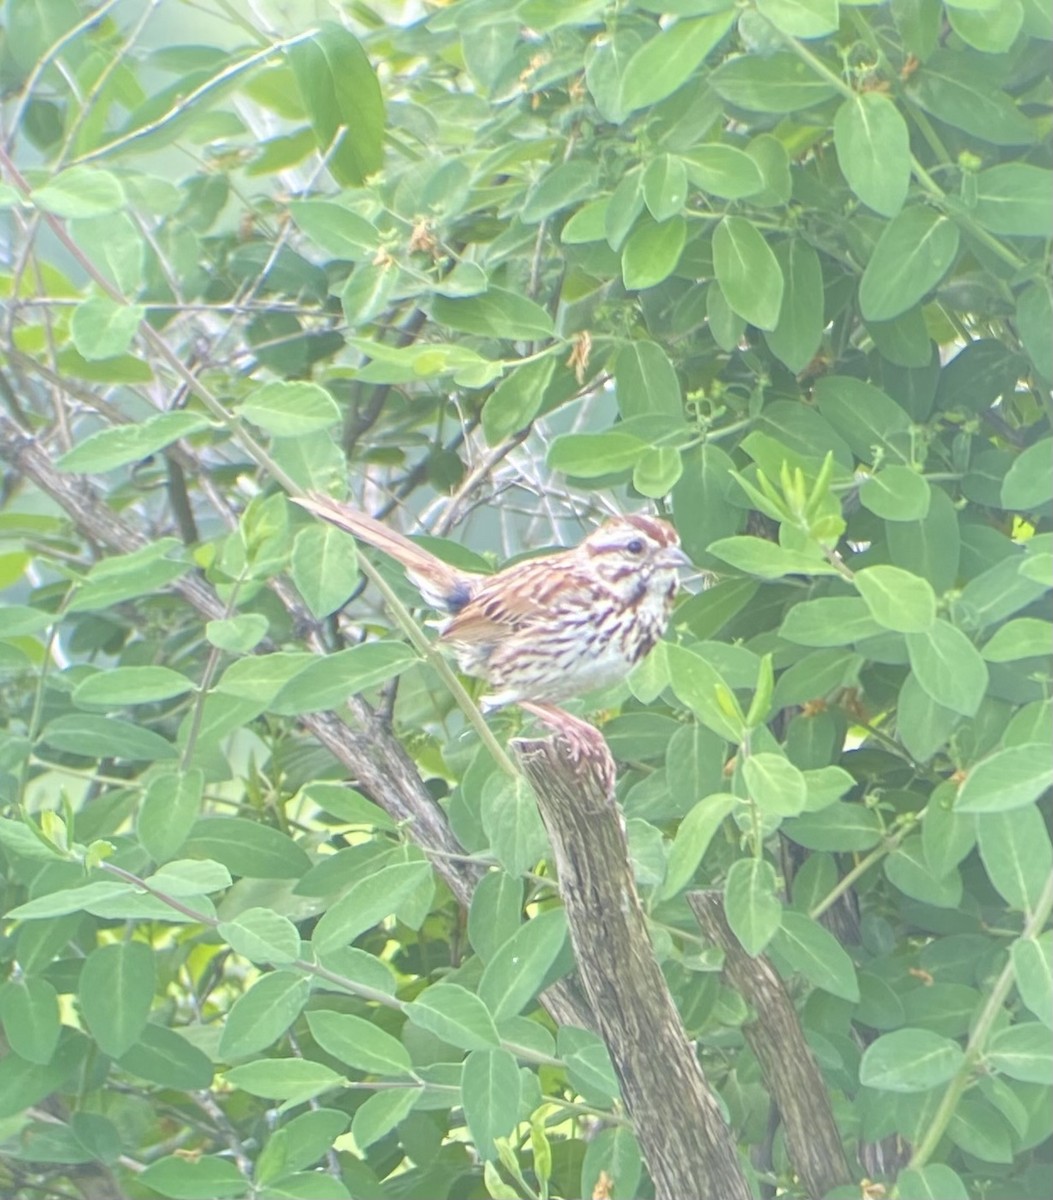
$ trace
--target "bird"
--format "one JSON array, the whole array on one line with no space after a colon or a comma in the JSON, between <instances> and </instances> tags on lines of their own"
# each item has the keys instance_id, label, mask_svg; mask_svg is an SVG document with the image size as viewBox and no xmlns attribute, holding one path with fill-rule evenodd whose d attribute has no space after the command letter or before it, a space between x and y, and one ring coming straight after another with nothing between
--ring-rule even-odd
<instances>
[{"instance_id":1,"label":"bird","mask_svg":"<svg viewBox=\"0 0 1053 1200\"><path fill-rule=\"evenodd\" d=\"M399 532L354 507L318 493L295 498L297 504L399 562L428 605L444 615L439 625L439 645L450 648L463 674L484 679L489 689L480 702L484 712L515 703L549 722L560 703L621 681L661 638L667 626L678 588L678 570L691 565L671 522L637 512L608 519L575 546L513 564L489 576L454 567Z\"/></svg>"}]
</instances>

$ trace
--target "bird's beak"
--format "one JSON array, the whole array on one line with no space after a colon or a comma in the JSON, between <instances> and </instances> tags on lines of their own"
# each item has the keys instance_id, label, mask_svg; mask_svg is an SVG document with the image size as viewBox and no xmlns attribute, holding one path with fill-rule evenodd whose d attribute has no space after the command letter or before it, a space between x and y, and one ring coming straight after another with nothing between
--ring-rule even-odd
<instances>
[{"instance_id":1,"label":"bird's beak","mask_svg":"<svg viewBox=\"0 0 1053 1200\"><path fill-rule=\"evenodd\" d=\"M664 569L676 569L684 567L693 567L692 559L679 547L668 547L662 551L658 557L659 566Z\"/></svg>"}]
</instances>

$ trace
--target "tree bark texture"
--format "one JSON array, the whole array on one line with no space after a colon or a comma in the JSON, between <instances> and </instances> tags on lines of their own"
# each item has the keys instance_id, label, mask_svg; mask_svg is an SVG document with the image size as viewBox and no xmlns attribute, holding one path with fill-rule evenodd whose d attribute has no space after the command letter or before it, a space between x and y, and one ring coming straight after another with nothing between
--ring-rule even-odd
<instances>
[{"instance_id":1,"label":"tree bark texture","mask_svg":"<svg viewBox=\"0 0 1053 1200\"><path fill-rule=\"evenodd\" d=\"M544 739L518 739L512 745L534 788L550 838L582 985L594 1013L596 1027L608 1047L658 1200L750 1200L752 1192L742 1170L735 1143L706 1080L654 955L631 869L623 821L609 786L612 763L594 754L577 754L562 735Z\"/></svg>"},{"instance_id":2,"label":"tree bark texture","mask_svg":"<svg viewBox=\"0 0 1053 1200\"><path fill-rule=\"evenodd\" d=\"M798 1016L785 987L770 961L764 956L751 957L739 944L725 918L722 892L715 891L689 893L688 900L704 935L724 950L724 975L757 1016L743 1026L744 1035L757 1060L784 1127L788 1155L809 1196L818 1200L832 1188L852 1181L824 1082L804 1035Z\"/></svg>"}]
</instances>

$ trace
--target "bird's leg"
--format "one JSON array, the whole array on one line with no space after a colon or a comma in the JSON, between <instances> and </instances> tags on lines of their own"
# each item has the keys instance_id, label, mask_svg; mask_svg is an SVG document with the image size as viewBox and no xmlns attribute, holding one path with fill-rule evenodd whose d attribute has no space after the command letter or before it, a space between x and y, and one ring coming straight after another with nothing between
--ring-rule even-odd
<instances>
[{"instance_id":1,"label":"bird's leg","mask_svg":"<svg viewBox=\"0 0 1053 1200\"><path fill-rule=\"evenodd\" d=\"M571 762L576 766L584 762L598 770L607 791L611 791L614 786L616 771L614 762L605 739L599 729L590 723L553 704L525 701L519 701L519 706L561 737L567 745Z\"/></svg>"}]
</instances>

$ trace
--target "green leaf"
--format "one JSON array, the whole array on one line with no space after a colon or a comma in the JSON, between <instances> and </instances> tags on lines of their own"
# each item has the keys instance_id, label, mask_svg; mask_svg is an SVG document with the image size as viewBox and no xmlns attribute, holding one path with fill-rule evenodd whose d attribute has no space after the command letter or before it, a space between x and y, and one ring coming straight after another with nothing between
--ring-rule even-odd
<instances>
[{"instance_id":1,"label":"green leaf","mask_svg":"<svg viewBox=\"0 0 1053 1200\"><path fill-rule=\"evenodd\" d=\"M1018 990L1025 1005L1049 1027L1053 1029L1053 931L1046 931L1035 937L1018 939L1012 943L1011 952L1014 973Z\"/></svg>"},{"instance_id":2,"label":"green leaf","mask_svg":"<svg viewBox=\"0 0 1053 1200\"><path fill-rule=\"evenodd\" d=\"M548 840L537 806L537 799L528 781L522 775L510 778L502 772L495 772L485 783L482 800L482 824L495 857L509 875L518 877L532 867L546 852Z\"/></svg>"},{"instance_id":3,"label":"green leaf","mask_svg":"<svg viewBox=\"0 0 1053 1200\"><path fill-rule=\"evenodd\" d=\"M383 165L384 103L376 75L359 41L348 30L334 23L322 22L318 32L290 47L287 54L314 132L317 146L334 178L344 187L360 185Z\"/></svg>"},{"instance_id":4,"label":"green leaf","mask_svg":"<svg viewBox=\"0 0 1053 1200\"><path fill-rule=\"evenodd\" d=\"M642 185L645 204L656 222L663 222L681 212L687 200L688 180L686 167L682 158L668 154L661 154L648 165L642 177Z\"/></svg>"},{"instance_id":5,"label":"green leaf","mask_svg":"<svg viewBox=\"0 0 1053 1200\"><path fill-rule=\"evenodd\" d=\"M98 672L81 680L73 690L72 697L75 704L87 706L99 705L109 707L151 703L179 696L193 689L193 683L182 674L162 666L144 666L140 667L120 667Z\"/></svg>"},{"instance_id":6,"label":"green leaf","mask_svg":"<svg viewBox=\"0 0 1053 1200\"><path fill-rule=\"evenodd\" d=\"M425 1090L418 1087L406 1087L374 1094L356 1109L352 1121L351 1132L357 1147L364 1151L400 1124L410 1113Z\"/></svg>"},{"instance_id":7,"label":"green leaf","mask_svg":"<svg viewBox=\"0 0 1053 1200\"><path fill-rule=\"evenodd\" d=\"M85 911L94 901L129 895L133 890L133 885L120 883L116 881L103 880L76 887L63 889L37 897L13 908L5 914L9 919L26 920L47 918ZM4 844L9 845L7 837ZM9 826L15 823L5 822Z\"/></svg>"},{"instance_id":8,"label":"green leaf","mask_svg":"<svg viewBox=\"0 0 1053 1200\"><path fill-rule=\"evenodd\" d=\"M929 628L918 632L908 632L906 638L911 667L915 677L922 688L937 704L966 716L974 716L983 700L988 684L988 671L980 653L964 634L945 620L937 618Z\"/></svg>"},{"instance_id":9,"label":"green leaf","mask_svg":"<svg viewBox=\"0 0 1053 1200\"><path fill-rule=\"evenodd\" d=\"M391 641L376 641L356 645L329 655L315 655L281 687L277 695L265 705L269 711L281 715L298 715L338 708L350 696L387 682L418 661L416 653L406 643ZM229 690L229 670L218 690Z\"/></svg>"},{"instance_id":10,"label":"green leaf","mask_svg":"<svg viewBox=\"0 0 1053 1200\"><path fill-rule=\"evenodd\" d=\"M257 645L267 633L268 621L262 614L245 613L235 617L209 621L206 625L206 637L210 643L218 648L234 654L247 653Z\"/></svg>"},{"instance_id":11,"label":"green leaf","mask_svg":"<svg viewBox=\"0 0 1053 1200\"><path fill-rule=\"evenodd\" d=\"M1046 1086L1053 1084L1053 1051L1048 1029L1036 1021L1003 1028L993 1033L984 1056L986 1065L1014 1079Z\"/></svg>"},{"instance_id":12,"label":"green leaf","mask_svg":"<svg viewBox=\"0 0 1053 1200\"><path fill-rule=\"evenodd\" d=\"M969 1200L968 1192L960 1177L949 1167L939 1162L919 1168L909 1168L901 1172L897 1177L896 1186L900 1200Z\"/></svg>"},{"instance_id":13,"label":"green leaf","mask_svg":"<svg viewBox=\"0 0 1053 1200\"><path fill-rule=\"evenodd\" d=\"M859 989L852 961L835 937L820 925L803 914L786 908L783 913L781 926L771 941L771 950L787 963L791 969L799 972L813 985L853 1003L859 1001Z\"/></svg>"},{"instance_id":14,"label":"green leaf","mask_svg":"<svg viewBox=\"0 0 1053 1200\"><path fill-rule=\"evenodd\" d=\"M903 841L885 861L883 869L888 880L903 894L923 903L942 908L958 908L961 903L963 892L962 880L956 870L951 869L938 878L934 876L925 854L921 835L913 835Z\"/></svg>"},{"instance_id":15,"label":"green leaf","mask_svg":"<svg viewBox=\"0 0 1053 1200\"><path fill-rule=\"evenodd\" d=\"M1036 133L1030 121L1002 88L999 65L987 62L983 55L941 48L936 50L912 77L906 88L908 96L925 111L950 125L986 142L1002 146L1027 146L1034 142Z\"/></svg>"},{"instance_id":16,"label":"green leaf","mask_svg":"<svg viewBox=\"0 0 1053 1200\"><path fill-rule=\"evenodd\" d=\"M657 447L646 450L633 470L633 487L644 496L658 498L668 495L679 479L683 471L683 460L679 450L672 447Z\"/></svg>"},{"instance_id":17,"label":"green leaf","mask_svg":"<svg viewBox=\"0 0 1053 1200\"><path fill-rule=\"evenodd\" d=\"M488 397L482 409L482 426L488 445L495 446L510 436L528 427L539 411L556 366L555 359L550 355L538 360L526 363L511 370Z\"/></svg>"},{"instance_id":18,"label":"green leaf","mask_svg":"<svg viewBox=\"0 0 1053 1200\"><path fill-rule=\"evenodd\" d=\"M822 598L795 603L788 611L779 630L779 636L795 644L818 647L847 645L882 633L882 627L873 619L866 604L861 598L846 596Z\"/></svg>"},{"instance_id":19,"label":"green leaf","mask_svg":"<svg viewBox=\"0 0 1053 1200\"><path fill-rule=\"evenodd\" d=\"M860 1083L876 1090L900 1093L922 1092L948 1082L962 1065L963 1053L957 1043L927 1030L906 1028L881 1036L866 1048L860 1064Z\"/></svg>"},{"instance_id":20,"label":"green leaf","mask_svg":"<svg viewBox=\"0 0 1053 1200\"><path fill-rule=\"evenodd\" d=\"M922 828L922 845L926 864L936 879L942 879L970 854L976 842L976 818L957 812L952 806L957 787L949 781L939 785L930 795Z\"/></svg>"},{"instance_id":21,"label":"green leaf","mask_svg":"<svg viewBox=\"0 0 1053 1200\"><path fill-rule=\"evenodd\" d=\"M920 521L895 521L886 525L886 537L892 563L927 580L938 593L952 588L958 578L962 540L957 510L949 495L940 487L931 487L929 511Z\"/></svg>"},{"instance_id":22,"label":"green leaf","mask_svg":"<svg viewBox=\"0 0 1053 1200\"><path fill-rule=\"evenodd\" d=\"M742 947L752 956L760 954L780 927L782 916L782 906L776 894L777 883L774 870L766 860L751 857L738 860L732 864L727 876L724 892L724 907L728 923Z\"/></svg>"},{"instance_id":23,"label":"green leaf","mask_svg":"<svg viewBox=\"0 0 1053 1200\"><path fill-rule=\"evenodd\" d=\"M619 411L624 419L662 414L679 420L683 419L683 403L680 385L674 367L662 347L655 342L646 340L629 341L620 349L616 358L614 372Z\"/></svg>"},{"instance_id":24,"label":"green leaf","mask_svg":"<svg viewBox=\"0 0 1053 1200\"><path fill-rule=\"evenodd\" d=\"M820 37L837 30L839 23L838 0L757 0L757 10L778 29L792 37L807 39Z\"/></svg>"},{"instance_id":25,"label":"green leaf","mask_svg":"<svg viewBox=\"0 0 1053 1200\"><path fill-rule=\"evenodd\" d=\"M595 1196L602 1172L612 1179L617 1190L614 1194L632 1198L639 1195L638 1185L642 1174L642 1158L637 1141L630 1128L623 1125L602 1129L596 1137L588 1141L582 1165L580 1186L575 1195Z\"/></svg>"},{"instance_id":26,"label":"green leaf","mask_svg":"<svg viewBox=\"0 0 1053 1200\"><path fill-rule=\"evenodd\" d=\"M282 1194L267 1190L267 1184L284 1177L287 1181L291 1172L302 1170L326 1156L339 1136L346 1131L350 1122L349 1115L339 1110L330 1108L316 1108L299 1115L272 1133L262 1148L256 1161L254 1178L257 1186L262 1187L266 1196L275 1196L275 1200ZM322 1176L330 1186L334 1181L331 1176ZM339 1200L335 1190L330 1200Z\"/></svg>"},{"instance_id":27,"label":"green leaf","mask_svg":"<svg viewBox=\"0 0 1053 1200\"><path fill-rule=\"evenodd\" d=\"M624 286L629 290L640 290L656 286L669 276L675 270L685 244L687 228L684 218L675 216L659 224L645 220L637 226L625 244L622 254L622 275Z\"/></svg>"},{"instance_id":28,"label":"green leaf","mask_svg":"<svg viewBox=\"0 0 1053 1200\"><path fill-rule=\"evenodd\" d=\"M119 1059L120 1068L162 1087L189 1090L200 1090L210 1087L213 1076L213 1066L205 1054L176 1031L160 1025L148 1023L144 1029L140 1040Z\"/></svg>"},{"instance_id":29,"label":"green leaf","mask_svg":"<svg viewBox=\"0 0 1053 1200\"><path fill-rule=\"evenodd\" d=\"M564 434L555 439L549 451L547 461L550 469L581 478L593 478L632 467L647 449L647 443L638 438L615 431L597 434Z\"/></svg>"},{"instance_id":30,"label":"green leaf","mask_svg":"<svg viewBox=\"0 0 1053 1200\"><path fill-rule=\"evenodd\" d=\"M520 220L527 225L536 224L557 212L581 200L592 196L596 189L596 166L582 159L573 159L557 165L544 174L527 195L520 211Z\"/></svg>"},{"instance_id":31,"label":"green leaf","mask_svg":"<svg viewBox=\"0 0 1053 1200\"><path fill-rule=\"evenodd\" d=\"M445 983L425 988L414 1001L405 1004L404 1011L412 1023L432 1033L443 1041L465 1050L486 1049L500 1045L498 1031L488 1008L478 996L457 984Z\"/></svg>"},{"instance_id":32,"label":"green leaf","mask_svg":"<svg viewBox=\"0 0 1053 1200\"><path fill-rule=\"evenodd\" d=\"M547 974L559 955L567 938L566 918L560 908L543 913L526 922L494 954L484 969L479 986L479 995L497 1023L518 1015L548 980Z\"/></svg>"},{"instance_id":33,"label":"green leaf","mask_svg":"<svg viewBox=\"0 0 1053 1200\"><path fill-rule=\"evenodd\" d=\"M282 1100L292 1104L303 1103L324 1092L343 1085L343 1076L323 1064L301 1058L260 1059L226 1070L225 1077L228 1083L253 1095L267 1099Z\"/></svg>"},{"instance_id":34,"label":"green leaf","mask_svg":"<svg viewBox=\"0 0 1053 1200\"><path fill-rule=\"evenodd\" d=\"M993 233L1014 236L1029 236L1049 239L1053 234L1053 172L1027 163L1003 163L976 174L976 198L972 214L980 224Z\"/></svg>"},{"instance_id":35,"label":"green leaf","mask_svg":"<svg viewBox=\"0 0 1053 1200\"><path fill-rule=\"evenodd\" d=\"M271 381L251 393L237 408L238 414L273 435L281 437L297 436L329 428L341 420L340 410L328 392L317 384L295 381Z\"/></svg>"},{"instance_id":36,"label":"green leaf","mask_svg":"<svg viewBox=\"0 0 1053 1200\"><path fill-rule=\"evenodd\" d=\"M618 1080L607 1047L596 1033L570 1025L563 1025L557 1031L556 1048L559 1055L564 1061L571 1084L592 1104L606 1107L620 1096Z\"/></svg>"},{"instance_id":37,"label":"green leaf","mask_svg":"<svg viewBox=\"0 0 1053 1200\"><path fill-rule=\"evenodd\" d=\"M100 946L88 954L80 974L78 996L81 1014L101 1050L112 1057L119 1057L138 1041L149 1016L155 985L155 960L153 950L143 942L131 941Z\"/></svg>"},{"instance_id":38,"label":"green leaf","mask_svg":"<svg viewBox=\"0 0 1053 1200\"><path fill-rule=\"evenodd\" d=\"M452 329L467 333L518 341L540 340L552 337L554 332L552 321L547 312L533 301L518 293L491 286L484 294L463 298L436 297L432 305L432 316L434 320Z\"/></svg>"},{"instance_id":39,"label":"green leaf","mask_svg":"<svg viewBox=\"0 0 1053 1200\"><path fill-rule=\"evenodd\" d=\"M1004 662L1047 655L1053 644L1053 622L1025 617L1010 621L999 628L983 647L982 656L987 662Z\"/></svg>"},{"instance_id":40,"label":"green leaf","mask_svg":"<svg viewBox=\"0 0 1053 1200\"><path fill-rule=\"evenodd\" d=\"M61 1029L58 996L53 986L44 979L25 975L11 977L0 989L0 1016L10 1051L31 1063L46 1065L51 1061L58 1045Z\"/></svg>"},{"instance_id":41,"label":"green leaf","mask_svg":"<svg viewBox=\"0 0 1053 1200\"><path fill-rule=\"evenodd\" d=\"M511 1135L518 1120L521 1086L519 1071L515 1058L507 1051L499 1049L472 1050L465 1059L461 1081L461 1095L465 1118L477 1153L485 1159L490 1160L496 1157L495 1139Z\"/></svg>"},{"instance_id":42,"label":"green leaf","mask_svg":"<svg viewBox=\"0 0 1053 1200\"><path fill-rule=\"evenodd\" d=\"M791 238L780 242L773 249L785 282L777 324L774 329L765 333L765 340L772 353L792 372L799 373L810 363L820 348L825 323L821 266L817 252L802 238Z\"/></svg>"},{"instance_id":43,"label":"green leaf","mask_svg":"<svg viewBox=\"0 0 1053 1200\"><path fill-rule=\"evenodd\" d=\"M384 1076L412 1075L410 1055L401 1042L371 1021L349 1014L325 1010L315 1010L307 1013L307 1023L315 1040L322 1048L342 1062L363 1072Z\"/></svg>"},{"instance_id":44,"label":"green leaf","mask_svg":"<svg viewBox=\"0 0 1053 1200\"><path fill-rule=\"evenodd\" d=\"M1002 484L1001 499L1004 509L1030 513L1053 500L1053 439L1045 438L1022 451L1012 463Z\"/></svg>"},{"instance_id":45,"label":"green leaf","mask_svg":"<svg viewBox=\"0 0 1053 1200\"><path fill-rule=\"evenodd\" d=\"M329 524L314 523L298 531L293 545L291 568L294 583L316 619L322 619L336 611L346 603L359 581L356 543L351 535Z\"/></svg>"},{"instance_id":46,"label":"green leaf","mask_svg":"<svg viewBox=\"0 0 1053 1200\"><path fill-rule=\"evenodd\" d=\"M666 865L666 873L657 900L665 900L674 896L690 883L712 840L725 819L735 808L738 802L735 797L724 793L717 793L699 800L681 821L670 849Z\"/></svg>"},{"instance_id":47,"label":"green leaf","mask_svg":"<svg viewBox=\"0 0 1053 1200\"><path fill-rule=\"evenodd\" d=\"M738 199L755 195L764 189L764 178L756 161L749 154L732 146L714 142L693 147L683 152L683 159L692 182L703 191L727 199Z\"/></svg>"},{"instance_id":48,"label":"green leaf","mask_svg":"<svg viewBox=\"0 0 1053 1200\"><path fill-rule=\"evenodd\" d=\"M834 119L835 146L840 167L853 191L864 204L883 216L894 217L900 212L906 199L911 176L909 134L906 122L893 101L881 92L872 90L858 93L841 105Z\"/></svg>"},{"instance_id":49,"label":"green leaf","mask_svg":"<svg viewBox=\"0 0 1053 1200\"><path fill-rule=\"evenodd\" d=\"M76 305L70 323L70 335L76 349L86 360L93 361L110 359L124 354L129 348L146 313L141 306L115 301L107 295L95 295Z\"/></svg>"},{"instance_id":50,"label":"green leaf","mask_svg":"<svg viewBox=\"0 0 1053 1200\"><path fill-rule=\"evenodd\" d=\"M744 721L726 701L732 696L731 689L716 669L700 654L678 645L670 644L665 647L669 668L671 686L678 699L695 713L701 722L721 737L737 743L743 732Z\"/></svg>"},{"instance_id":51,"label":"green leaf","mask_svg":"<svg viewBox=\"0 0 1053 1200\"><path fill-rule=\"evenodd\" d=\"M309 869L311 862L304 850L285 834L274 828L246 818L225 816L200 818L194 825L182 850L185 856L213 859L227 867L232 874L264 879L297 879Z\"/></svg>"},{"instance_id":52,"label":"green leaf","mask_svg":"<svg viewBox=\"0 0 1053 1200\"><path fill-rule=\"evenodd\" d=\"M220 863L208 860L180 859L161 865L157 871L145 878L147 885L170 897L194 897L225 889L231 886L232 881L229 871Z\"/></svg>"},{"instance_id":53,"label":"green leaf","mask_svg":"<svg viewBox=\"0 0 1053 1200\"><path fill-rule=\"evenodd\" d=\"M255 1054L276 1042L299 1016L310 995L310 980L306 976L290 971L274 971L260 977L253 986L237 997L228 1014L219 1043L219 1053L228 1060L244 1058Z\"/></svg>"},{"instance_id":54,"label":"green leaf","mask_svg":"<svg viewBox=\"0 0 1053 1200\"><path fill-rule=\"evenodd\" d=\"M909 467L893 464L866 478L860 489L860 501L864 507L885 520L898 521L921 521L928 513L933 492L925 478Z\"/></svg>"},{"instance_id":55,"label":"green leaf","mask_svg":"<svg viewBox=\"0 0 1053 1200\"><path fill-rule=\"evenodd\" d=\"M887 449L902 461L905 457L902 447L907 446L911 420L909 414L888 395L875 386L851 377L834 375L821 378L815 386L815 397L820 413L845 440L860 460L870 462L875 461L875 447Z\"/></svg>"},{"instance_id":56,"label":"green leaf","mask_svg":"<svg viewBox=\"0 0 1053 1200\"><path fill-rule=\"evenodd\" d=\"M72 713L54 719L43 729L41 741L57 750L95 759L110 757L125 760L159 761L178 757L176 748L166 739L151 730L124 720L88 714Z\"/></svg>"},{"instance_id":57,"label":"green leaf","mask_svg":"<svg viewBox=\"0 0 1053 1200\"><path fill-rule=\"evenodd\" d=\"M199 770L193 769L159 775L151 779L140 807L136 830L140 843L154 861L160 863L172 858L182 848L200 811L203 788L203 773Z\"/></svg>"},{"instance_id":58,"label":"green leaf","mask_svg":"<svg viewBox=\"0 0 1053 1200\"><path fill-rule=\"evenodd\" d=\"M996 4L984 6L982 11L974 11L982 5L948 3L947 14L951 27L965 43L981 51L991 53L1003 53L1011 48L1022 26L1024 13L1020 0L1001 0Z\"/></svg>"},{"instance_id":59,"label":"green leaf","mask_svg":"<svg viewBox=\"0 0 1053 1200\"><path fill-rule=\"evenodd\" d=\"M48 183L32 192L31 199L42 210L64 218L94 217L114 213L123 207L126 201L123 187L115 175L93 166L74 166L53 177Z\"/></svg>"},{"instance_id":60,"label":"green leaf","mask_svg":"<svg viewBox=\"0 0 1053 1200\"><path fill-rule=\"evenodd\" d=\"M1030 913L1039 905L1042 892L1053 869L1053 851L1043 817L1036 805L1031 804L1011 812L996 812L980 814L975 817L980 855L989 878L1010 908Z\"/></svg>"},{"instance_id":61,"label":"green leaf","mask_svg":"<svg viewBox=\"0 0 1053 1200\"><path fill-rule=\"evenodd\" d=\"M407 862L393 863L374 873L356 881L321 918L315 928L311 943L319 954L348 943L395 912L399 905L431 876L431 868L426 861L416 859Z\"/></svg>"},{"instance_id":62,"label":"green leaf","mask_svg":"<svg viewBox=\"0 0 1053 1200\"><path fill-rule=\"evenodd\" d=\"M229 920L221 921L217 928L217 932L235 952L258 964L280 964L292 962L300 956L300 933L289 919L267 908L253 907L244 910Z\"/></svg>"},{"instance_id":63,"label":"green leaf","mask_svg":"<svg viewBox=\"0 0 1053 1200\"><path fill-rule=\"evenodd\" d=\"M241 1173L236 1165L228 1159L212 1156L193 1158L171 1155L151 1163L138 1177L146 1187L172 1200L221 1200L248 1195L252 1185Z\"/></svg>"},{"instance_id":64,"label":"green leaf","mask_svg":"<svg viewBox=\"0 0 1053 1200\"><path fill-rule=\"evenodd\" d=\"M1039 798L1053 783L1053 765L1050 761L1049 747L1040 743L1027 743L996 751L971 767L956 799L955 806L959 812L994 813L1022 808Z\"/></svg>"},{"instance_id":65,"label":"green leaf","mask_svg":"<svg viewBox=\"0 0 1053 1200\"><path fill-rule=\"evenodd\" d=\"M622 74L619 95L619 107L626 113L652 105L670 95L686 82L729 30L735 19L735 13L729 9L692 20L680 20L659 32L636 50L629 59Z\"/></svg>"},{"instance_id":66,"label":"green leaf","mask_svg":"<svg viewBox=\"0 0 1053 1200\"><path fill-rule=\"evenodd\" d=\"M790 113L816 105L837 95L836 89L819 76L797 56L788 52L779 52L766 56L745 54L731 58L720 65L709 77L710 86L728 103L748 110L767 113Z\"/></svg>"},{"instance_id":67,"label":"green leaf","mask_svg":"<svg viewBox=\"0 0 1053 1200\"><path fill-rule=\"evenodd\" d=\"M777 327L784 286L783 275L777 259L756 227L745 217L725 216L713 233L714 268L722 292L732 310L761 329L772 330Z\"/></svg>"},{"instance_id":68,"label":"green leaf","mask_svg":"<svg viewBox=\"0 0 1053 1200\"><path fill-rule=\"evenodd\" d=\"M884 628L906 633L922 633L932 628L936 619L936 596L927 581L897 567L881 565L856 571L853 582L863 598L873 618Z\"/></svg>"},{"instance_id":69,"label":"green leaf","mask_svg":"<svg viewBox=\"0 0 1053 1200\"><path fill-rule=\"evenodd\" d=\"M55 464L61 471L101 473L147 458L179 439L208 428L210 423L202 414L185 411L158 414L138 424L121 425L99 431L86 438L57 459Z\"/></svg>"},{"instance_id":70,"label":"green leaf","mask_svg":"<svg viewBox=\"0 0 1053 1200\"><path fill-rule=\"evenodd\" d=\"M751 753L743 765L743 777L751 798L765 816L794 816L804 809L806 801L806 786L804 776L789 760L779 754L768 752Z\"/></svg>"},{"instance_id":71,"label":"green leaf","mask_svg":"<svg viewBox=\"0 0 1053 1200\"><path fill-rule=\"evenodd\" d=\"M1033 284L1019 294L1016 307L1016 322L1021 341L1036 370L1047 383L1053 378L1053 341L1047 333L1053 322L1053 294L1048 283L1040 282Z\"/></svg>"},{"instance_id":72,"label":"green leaf","mask_svg":"<svg viewBox=\"0 0 1053 1200\"><path fill-rule=\"evenodd\" d=\"M797 844L816 851L843 852L855 852L870 850L881 841L884 834L880 819L875 812L856 803L836 802L814 812L807 812L780 825L780 832Z\"/></svg>"},{"instance_id":73,"label":"green leaf","mask_svg":"<svg viewBox=\"0 0 1053 1200\"><path fill-rule=\"evenodd\" d=\"M718 539L709 546L709 553L717 558L727 562L742 572L765 579L776 579L787 575L800 574L823 575L836 573L836 569L823 559L817 546L813 552L790 549L762 538L751 536L736 536Z\"/></svg>"},{"instance_id":74,"label":"green leaf","mask_svg":"<svg viewBox=\"0 0 1053 1200\"><path fill-rule=\"evenodd\" d=\"M289 212L300 229L325 252L338 259L353 261L371 261L379 248L379 233L370 221L341 203L316 199L291 201L288 205Z\"/></svg>"},{"instance_id":75,"label":"green leaf","mask_svg":"<svg viewBox=\"0 0 1053 1200\"><path fill-rule=\"evenodd\" d=\"M860 282L859 297L863 317L869 321L888 321L910 308L936 286L947 272L957 256L959 244L959 230L947 217L924 205L919 205L904 210L886 226L872 253Z\"/></svg>"}]
</instances>

